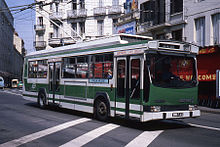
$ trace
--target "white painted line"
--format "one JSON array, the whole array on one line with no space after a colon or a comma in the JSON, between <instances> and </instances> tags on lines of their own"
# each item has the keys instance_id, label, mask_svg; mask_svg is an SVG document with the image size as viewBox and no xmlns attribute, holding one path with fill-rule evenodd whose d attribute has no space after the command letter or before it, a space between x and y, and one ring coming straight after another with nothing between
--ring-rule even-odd
<instances>
[{"instance_id":1,"label":"white painted line","mask_svg":"<svg viewBox=\"0 0 220 147\"><path fill-rule=\"evenodd\" d=\"M155 138L163 132L162 130L160 131L146 131L141 134L134 139L125 146L126 147L146 147L155 139L157 139Z\"/></svg>"},{"instance_id":2,"label":"white painted line","mask_svg":"<svg viewBox=\"0 0 220 147\"><path fill-rule=\"evenodd\" d=\"M0 147L16 147L29 142L40 138L45 136L62 130L73 126L78 124L86 122L91 120L92 119L82 118L80 119L79 119L71 121L55 126L38 132L31 134L28 135L20 138L18 139L13 140L2 144L0 144Z\"/></svg>"},{"instance_id":3,"label":"white painted line","mask_svg":"<svg viewBox=\"0 0 220 147\"><path fill-rule=\"evenodd\" d=\"M17 94L13 92L7 91L1 91L3 92L15 95L22 96L22 94Z\"/></svg>"},{"instance_id":4,"label":"white painted line","mask_svg":"<svg viewBox=\"0 0 220 147\"><path fill-rule=\"evenodd\" d=\"M119 125L111 124L107 124L107 125L100 127L85 134L76 138L76 139L71 140L71 141L66 143L66 144L61 145L60 147L79 147L84 145L98 137L118 127L119 127Z\"/></svg>"},{"instance_id":5,"label":"white painted line","mask_svg":"<svg viewBox=\"0 0 220 147\"><path fill-rule=\"evenodd\" d=\"M188 123L190 126L202 128L207 129L218 131L220 131L220 128L218 128L206 126L196 124Z\"/></svg>"}]
</instances>

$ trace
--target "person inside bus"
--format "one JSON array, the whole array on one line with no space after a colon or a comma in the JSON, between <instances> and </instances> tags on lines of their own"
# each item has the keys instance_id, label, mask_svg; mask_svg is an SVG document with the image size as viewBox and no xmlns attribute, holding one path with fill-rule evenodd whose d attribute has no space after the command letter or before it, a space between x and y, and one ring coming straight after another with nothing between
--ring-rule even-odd
<instances>
[{"instance_id":1,"label":"person inside bus","mask_svg":"<svg viewBox=\"0 0 220 147\"><path fill-rule=\"evenodd\" d=\"M177 76L175 75L171 72L171 68L169 64L164 64L163 69L162 76L161 77L162 81L168 83L172 80L177 79Z\"/></svg>"},{"instance_id":2,"label":"person inside bus","mask_svg":"<svg viewBox=\"0 0 220 147\"><path fill-rule=\"evenodd\" d=\"M110 79L112 78L112 72L109 68L107 75L107 78Z\"/></svg>"}]
</instances>

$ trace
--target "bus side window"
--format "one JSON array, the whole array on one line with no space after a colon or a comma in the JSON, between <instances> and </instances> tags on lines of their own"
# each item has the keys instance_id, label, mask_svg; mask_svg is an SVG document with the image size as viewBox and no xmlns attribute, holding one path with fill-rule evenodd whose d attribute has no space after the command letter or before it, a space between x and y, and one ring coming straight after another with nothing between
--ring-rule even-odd
<instances>
[{"instance_id":1,"label":"bus side window","mask_svg":"<svg viewBox=\"0 0 220 147\"><path fill-rule=\"evenodd\" d=\"M150 80L149 75L148 64L146 60L144 63L144 101L147 102L148 102L149 98L150 84Z\"/></svg>"},{"instance_id":2,"label":"bus side window","mask_svg":"<svg viewBox=\"0 0 220 147\"><path fill-rule=\"evenodd\" d=\"M130 98L139 99L140 97L140 59L132 59L131 62L131 93Z\"/></svg>"},{"instance_id":3,"label":"bus side window","mask_svg":"<svg viewBox=\"0 0 220 147\"><path fill-rule=\"evenodd\" d=\"M117 97L123 98L125 95L125 60L118 60L117 67Z\"/></svg>"}]
</instances>

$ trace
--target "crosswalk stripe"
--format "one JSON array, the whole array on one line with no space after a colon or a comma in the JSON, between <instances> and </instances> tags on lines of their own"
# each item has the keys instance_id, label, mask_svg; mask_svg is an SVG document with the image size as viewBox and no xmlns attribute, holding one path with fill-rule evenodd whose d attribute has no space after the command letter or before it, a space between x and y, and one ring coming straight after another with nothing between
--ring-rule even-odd
<instances>
[{"instance_id":1,"label":"crosswalk stripe","mask_svg":"<svg viewBox=\"0 0 220 147\"><path fill-rule=\"evenodd\" d=\"M112 130L117 128L118 126L119 128L119 125L111 124L107 124L107 125L100 127L85 134L81 136L77 137L77 138L70 141L65 144L64 144L59 147L79 147L84 145L98 137Z\"/></svg>"},{"instance_id":2,"label":"crosswalk stripe","mask_svg":"<svg viewBox=\"0 0 220 147\"><path fill-rule=\"evenodd\" d=\"M82 118L80 119L79 119L71 121L55 126L38 132L24 136L18 139L13 140L2 144L0 144L0 147L15 147L29 142L45 136L62 130L73 126L78 124L86 122L92 120L87 118Z\"/></svg>"},{"instance_id":3,"label":"crosswalk stripe","mask_svg":"<svg viewBox=\"0 0 220 147\"><path fill-rule=\"evenodd\" d=\"M125 147L147 147L155 138L156 140L156 138L159 134L163 132L164 131L146 131L144 132L138 136L126 145Z\"/></svg>"}]
</instances>

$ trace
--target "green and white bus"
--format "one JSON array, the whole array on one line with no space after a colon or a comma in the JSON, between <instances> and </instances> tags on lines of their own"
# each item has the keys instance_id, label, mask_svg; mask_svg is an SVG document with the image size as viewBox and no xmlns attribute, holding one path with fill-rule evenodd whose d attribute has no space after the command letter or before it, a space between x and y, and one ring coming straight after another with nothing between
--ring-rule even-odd
<instances>
[{"instance_id":1,"label":"green and white bus","mask_svg":"<svg viewBox=\"0 0 220 147\"><path fill-rule=\"evenodd\" d=\"M152 120L169 119L196 117L200 116L200 112L197 108L197 94L198 88L196 55L198 54L198 47L194 45L182 42L167 41L161 40L152 40L152 38L144 36L119 34L103 38L81 42L71 45L29 53L25 58L24 62L23 87L23 95L24 99L34 101L38 103L39 107L44 108L50 104L54 104L60 107L91 113L100 120L105 120L109 117L114 117L118 116L131 119L136 119L139 121L144 122Z\"/></svg>"}]
</instances>

